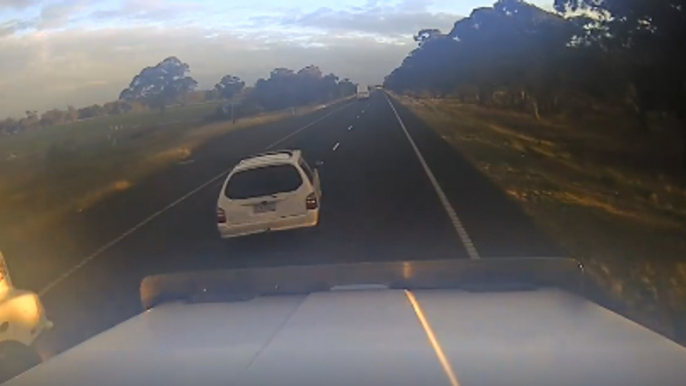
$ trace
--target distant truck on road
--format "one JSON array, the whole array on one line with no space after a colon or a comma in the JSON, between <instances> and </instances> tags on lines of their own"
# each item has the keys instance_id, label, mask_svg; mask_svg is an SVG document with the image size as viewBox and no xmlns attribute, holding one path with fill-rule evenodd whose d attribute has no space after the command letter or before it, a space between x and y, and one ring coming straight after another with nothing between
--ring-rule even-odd
<instances>
[{"instance_id":1,"label":"distant truck on road","mask_svg":"<svg viewBox=\"0 0 686 386\"><path fill-rule=\"evenodd\" d=\"M360 100L364 100L369 99L370 95L370 92L368 86L361 84L360 83L357 87L357 99Z\"/></svg>"}]
</instances>

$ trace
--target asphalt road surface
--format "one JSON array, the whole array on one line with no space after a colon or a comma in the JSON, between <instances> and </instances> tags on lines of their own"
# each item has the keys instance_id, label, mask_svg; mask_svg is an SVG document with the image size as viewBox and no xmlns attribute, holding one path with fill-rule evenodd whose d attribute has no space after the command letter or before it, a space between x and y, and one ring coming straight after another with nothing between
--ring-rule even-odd
<instances>
[{"instance_id":1,"label":"asphalt road surface","mask_svg":"<svg viewBox=\"0 0 686 386\"><path fill-rule=\"evenodd\" d=\"M459 259L528 256L547 257L560 255L518 207L412 113L380 92L374 92L369 100L351 100L337 103L317 112L231 133L212 141L194 154L192 161L173 166L73 217L55 234L37 236L31 245L12 245L5 252L9 257L29 253L49 253L53 268L37 272L29 266L29 259L11 262L15 284L40 292L55 329L41 338L38 346L47 356L64 350L140 312L139 283L146 275L170 272L224 268L351 262L455 258ZM325 162L319 169L323 192L320 226L311 229L258 235L225 242L218 237L215 222L216 200L226 172L242 158L254 153L283 148L301 149L309 163ZM69 234L68 243L55 236Z\"/></svg>"}]
</instances>

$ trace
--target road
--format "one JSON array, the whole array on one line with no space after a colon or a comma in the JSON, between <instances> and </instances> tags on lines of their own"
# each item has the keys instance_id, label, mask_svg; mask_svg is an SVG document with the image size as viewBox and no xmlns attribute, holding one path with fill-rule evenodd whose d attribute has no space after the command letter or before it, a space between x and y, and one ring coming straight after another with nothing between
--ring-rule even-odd
<instances>
[{"instance_id":1,"label":"road","mask_svg":"<svg viewBox=\"0 0 686 386\"><path fill-rule=\"evenodd\" d=\"M411 112L378 91L369 100L340 102L317 112L231 133L212 141L194 154L192 161L176 165L81 213L76 213L65 227L71 236L69 243L60 244L60 240L36 241L52 259L56 268L34 275L26 264L16 263L15 282L41 292L48 314L57 327L41 339L39 345L47 356L62 351L140 312L138 292L140 282L146 275L169 272L225 268L371 261L457 258L466 259L531 256L547 257L560 254L517 206ZM308 162L323 161L320 171L323 193L320 226L309 230L258 235L226 242L219 239L215 224L215 203L225 173L243 157L253 153L280 148L300 148ZM47 240L50 235L37 235Z\"/></svg>"}]
</instances>

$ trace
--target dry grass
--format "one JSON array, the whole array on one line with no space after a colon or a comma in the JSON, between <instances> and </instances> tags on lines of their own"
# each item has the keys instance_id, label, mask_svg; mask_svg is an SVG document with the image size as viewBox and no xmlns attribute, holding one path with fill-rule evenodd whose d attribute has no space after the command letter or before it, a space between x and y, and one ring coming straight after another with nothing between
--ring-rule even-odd
<instances>
[{"instance_id":1,"label":"dry grass","mask_svg":"<svg viewBox=\"0 0 686 386\"><path fill-rule=\"evenodd\" d=\"M670 336L684 333L683 319L686 312L686 191L675 177L680 161L681 141L676 131L661 123L650 133L637 132L631 121L616 115L569 119L558 118L539 122L527 115L460 104L452 100L413 99L408 97L396 96L404 105L409 107L522 206L538 225L572 255L583 262L597 284L626 307L623 311L641 322Z\"/></svg>"},{"instance_id":2,"label":"dry grass","mask_svg":"<svg viewBox=\"0 0 686 386\"><path fill-rule=\"evenodd\" d=\"M157 115L158 123L150 113L126 115L116 118L108 117L41 130L36 130L0 139L0 155L14 154L14 156L0 158L0 238L5 242L27 240L42 230L49 229L66 216L90 207L106 197L130 188L143 178L172 164L191 157L196 148L212 138L233 131L286 118L291 112L275 112L242 119L235 124L224 122L205 124L200 123L213 106L191 106L179 111L169 110L163 118ZM298 115L303 115L325 106L318 105L298 109ZM114 131L113 126L120 126Z\"/></svg>"}]
</instances>

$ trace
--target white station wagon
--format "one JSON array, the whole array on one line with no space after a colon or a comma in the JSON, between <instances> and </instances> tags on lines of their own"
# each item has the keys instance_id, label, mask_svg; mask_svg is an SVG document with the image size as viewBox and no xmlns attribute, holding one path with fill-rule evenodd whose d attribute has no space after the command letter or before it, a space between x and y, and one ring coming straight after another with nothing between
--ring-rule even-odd
<instances>
[{"instance_id":1,"label":"white station wagon","mask_svg":"<svg viewBox=\"0 0 686 386\"><path fill-rule=\"evenodd\" d=\"M284 150L255 155L243 160L231 171L224 184L219 195L217 207L217 227L222 238L230 238L258 233L316 226L318 224L321 195L320 179L317 171L310 168L299 150Z\"/></svg>"}]
</instances>

